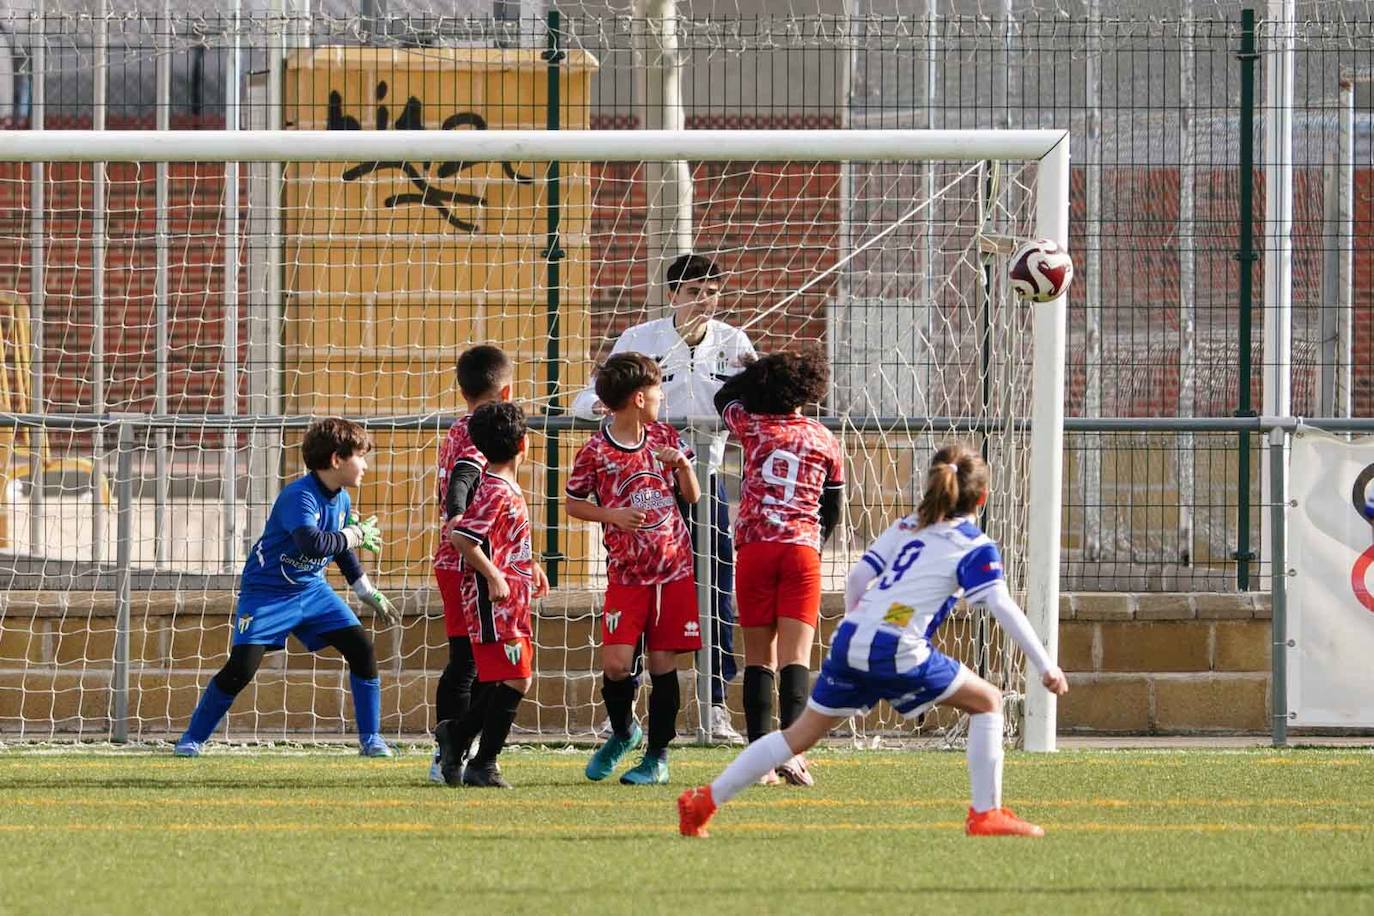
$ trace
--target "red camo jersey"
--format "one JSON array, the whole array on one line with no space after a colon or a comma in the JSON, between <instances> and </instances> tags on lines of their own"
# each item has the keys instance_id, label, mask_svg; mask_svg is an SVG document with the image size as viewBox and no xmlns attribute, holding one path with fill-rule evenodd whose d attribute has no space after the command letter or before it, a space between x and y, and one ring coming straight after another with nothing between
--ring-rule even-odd
<instances>
[{"instance_id":1,"label":"red camo jersey","mask_svg":"<svg viewBox=\"0 0 1374 916\"><path fill-rule=\"evenodd\" d=\"M607 550L608 580L620 585L654 585L694 576L694 562L690 535L677 503L678 492L675 474L654 458L654 452L665 446L677 448L690 458L695 456L672 425L659 422L647 424L643 441L634 447L626 447L611 439L608 421L577 453L566 487L567 496L574 499L593 499L604 508L633 507L647 512L646 527L633 532L610 525L603 526L603 541Z\"/></svg>"},{"instance_id":2,"label":"red camo jersey","mask_svg":"<svg viewBox=\"0 0 1374 916\"><path fill-rule=\"evenodd\" d=\"M462 570L461 554L449 543L446 533L444 514L451 474L454 467L460 461L472 463L480 470L485 469L486 459L472 442L468 432L468 425L471 415L467 414L455 420L440 445L438 455L438 501L441 529L433 560L433 568Z\"/></svg>"},{"instance_id":3,"label":"red camo jersey","mask_svg":"<svg viewBox=\"0 0 1374 916\"><path fill-rule=\"evenodd\" d=\"M743 449L743 477L735 535L735 546L758 542L805 544L819 550L821 545L819 510L823 489L843 486L844 462L840 446L834 435L815 419L796 414L779 415L751 414L737 401L726 406L723 416L726 426L739 440Z\"/></svg>"},{"instance_id":4,"label":"red camo jersey","mask_svg":"<svg viewBox=\"0 0 1374 916\"><path fill-rule=\"evenodd\" d=\"M477 545L480 549L504 575L510 589L508 598L496 602L488 598L485 578L466 568L462 581L462 604L471 640L485 643L532 636L530 605L533 579L531 529L526 503L518 487L500 476L485 472L480 479L471 503L454 530Z\"/></svg>"}]
</instances>

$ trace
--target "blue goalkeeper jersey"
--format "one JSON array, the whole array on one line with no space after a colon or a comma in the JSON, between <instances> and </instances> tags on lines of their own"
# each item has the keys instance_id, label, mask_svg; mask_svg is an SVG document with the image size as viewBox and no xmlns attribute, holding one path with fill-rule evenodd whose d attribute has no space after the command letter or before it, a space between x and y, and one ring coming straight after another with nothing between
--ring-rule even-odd
<instances>
[{"instance_id":1,"label":"blue goalkeeper jersey","mask_svg":"<svg viewBox=\"0 0 1374 916\"><path fill-rule=\"evenodd\" d=\"M346 524L351 508L351 498L344 489L331 493L313 472L292 482L280 492L274 503L263 533L251 549L242 574L241 587L245 590L284 593L303 591L324 582L326 569L335 557L311 557L303 555L295 544L292 532L303 526L312 526L323 532L340 532Z\"/></svg>"}]
</instances>

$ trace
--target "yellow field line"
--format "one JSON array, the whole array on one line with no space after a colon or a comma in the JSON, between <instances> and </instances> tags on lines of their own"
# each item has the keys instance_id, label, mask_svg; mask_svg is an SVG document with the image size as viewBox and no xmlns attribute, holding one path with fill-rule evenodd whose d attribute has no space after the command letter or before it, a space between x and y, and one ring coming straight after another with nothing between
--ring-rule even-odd
<instances>
[{"instance_id":1,"label":"yellow field line","mask_svg":"<svg viewBox=\"0 0 1374 916\"><path fill-rule=\"evenodd\" d=\"M417 833L518 835L531 837L608 834L673 833L677 829L673 824L577 825L535 825L414 822L324 824L302 822L266 824L244 823L208 824L183 823L165 824L110 824L73 822L48 825L0 825L0 833L65 832L296 833ZM1313 833L1374 831L1374 825L1363 823L1306 823L1287 825L1228 823L1164 824L1065 823L1049 825L1050 833ZM963 821L876 823L822 823L806 824L748 821L720 823L719 832L805 832L810 833L959 831Z\"/></svg>"},{"instance_id":2,"label":"yellow field line","mask_svg":"<svg viewBox=\"0 0 1374 916\"><path fill-rule=\"evenodd\" d=\"M59 759L0 756L0 770L62 770L66 772L126 769L132 767L193 773L197 767L211 764L214 773L289 769L302 770L321 763L342 762L384 773L389 764L358 760L345 754L244 757L236 753L219 755L212 751L206 761L196 761L149 758L145 756L82 758L77 754ZM1199 759L1213 752L1199 751L1186 758L1174 757L1167 759L1129 757L1117 755L1033 758L1012 755L1006 759L1006 767L1069 769L1082 766L1099 766L1177 768L1196 766ZM844 757L815 756L808 761L816 768L861 767L874 766L878 755L896 765L909 761L953 760L960 755L917 752L856 750ZM1353 757L1319 759L1278 756L1249 758L1216 752L1229 760L1251 764L1312 768L1374 765L1374 753ZM536 765L542 768L580 770L585 766L585 754L540 755L515 753L507 759L511 765ZM715 769L722 767L723 756L717 760L697 760L681 757L674 758L674 768ZM429 758L417 754L403 759L399 763L422 763Z\"/></svg>"},{"instance_id":3,"label":"yellow field line","mask_svg":"<svg viewBox=\"0 0 1374 916\"><path fill-rule=\"evenodd\" d=\"M226 807L376 809L395 809L427 807L558 810L565 809L660 809L671 803L667 798L630 798L624 796L602 799L512 799L506 796L473 798L471 793L432 792L413 799L340 799L323 797L275 798L239 796L186 800L201 808ZM1159 799L1088 798L1084 799L1036 799L1027 803L1036 809L1223 808L1245 808L1336 807L1363 809L1374 807L1374 799L1235 798L1221 799L1195 798ZM732 803L731 808L870 808L921 809L965 806L966 796L942 798L872 799L845 799L788 797L765 800L747 798ZM159 799L10 796L5 799L6 806L43 808L60 807L87 807L149 809L165 808L177 802Z\"/></svg>"}]
</instances>

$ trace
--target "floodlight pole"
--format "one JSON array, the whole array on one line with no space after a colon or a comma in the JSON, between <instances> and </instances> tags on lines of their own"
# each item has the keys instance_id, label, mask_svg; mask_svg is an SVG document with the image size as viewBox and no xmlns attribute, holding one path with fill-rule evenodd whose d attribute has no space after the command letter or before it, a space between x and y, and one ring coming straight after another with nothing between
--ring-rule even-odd
<instances>
[{"instance_id":1,"label":"floodlight pole","mask_svg":"<svg viewBox=\"0 0 1374 916\"><path fill-rule=\"evenodd\" d=\"M106 289L105 274L108 244L107 223L107 165L105 161L96 161L93 168L91 226L91 355L90 364L92 413L101 414L106 412L105 311ZM99 566L105 562L107 517L100 481L104 472L104 431L98 428L92 431L92 467L89 481L91 500L91 562ZM92 130L98 134L106 129L108 86L108 47L109 25L107 0L100 0L96 14L96 41L93 56L93 93Z\"/></svg>"},{"instance_id":2,"label":"floodlight pole","mask_svg":"<svg viewBox=\"0 0 1374 916\"><path fill-rule=\"evenodd\" d=\"M169 297L170 289L169 163L161 162L155 164L155 216L154 239L155 257L154 296L154 409L161 414L169 413L170 323ZM165 429L154 432L154 512L153 517L154 565L161 567L169 564L171 539L168 518L170 487L169 435ZM170 130L172 27L171 0L163 0L162 19L157 35L158 51L156 66L156 130Z\"/></svg>"},{"instance_id":3,"label":"floodlight pole","mask_svg":"<svg viewBox=\"0 0 1374 916\"><path fill-rule=\"evenodd\" d=\"M1295 0L1269 0L1266 15L1267 52L1262 59L1265 67L1264 146L1265 197L1263 269L1263 416L1291 416L1292 306L1292 240L1294 192L1293 137ZM1272 531L1269 517L1261 513L1261 560L1272 560ZM1270 491L1270 465L1261 463L1262 493Z\"/></svg>"},{"instance_id":4,"label":"floodlight pole","mask_svg":"<svg viewBox=\"0 0 1374 916\"><path fill-rule=\"evenodd\" d=\"M685 131L686 127L681 85L683 66L678 37L676 0L639 0L633 6L636 66L636 100L642 127L653 130ZM667 265L679 255L690 251L693 244L693 187L687 162L682 159L645 161L644 166L649 197L647 230L649 259L645 301L652 309L666 307L668 298L664 277Z\"/></svg>"},{"instance_id":5,"label":"floodlight pole","mask_svg":"<svg viewBox=\"0 0 1374 916\"><path fill-rule=\"evenodd\" d=\"M40 160L31 162L29 207L30 217L29 253L30 257L31 384L29 409L37 416L46 410L45 386L46 382L45 347L46 229L45 163ZM30 432L29 476L30 486L28 550L31 555L38 556L46 534L43 460L46 450L46 433L39 426ZM30 61L31 95L30 132L39 133L45 131L46 97L46 29L42 39L33 45ZM38 0L36 14L39 23L46 25L46 0Z\"/></svg>"},{"instance_id":6,"label":"floodlight pole","mask_svg":"<svg viewBox=\"0 0 1374 916\"><path fill-rule=\"evenodd\" d=\"M227 417L238 414L239 338L240 201L240 162L231 158L224 165L224 238L223 265L224 301L222 354L222 409ZM225 431L221 458L221 499L224 516L222 520L222 561L225 571L233 570L240 561L237 518L237 432ZM233 134L239 132L241 112L242 65L240 28L241 0L234 0L232 7L232 30L226 72L225 129Z\"/></svg>"}]
</instances>

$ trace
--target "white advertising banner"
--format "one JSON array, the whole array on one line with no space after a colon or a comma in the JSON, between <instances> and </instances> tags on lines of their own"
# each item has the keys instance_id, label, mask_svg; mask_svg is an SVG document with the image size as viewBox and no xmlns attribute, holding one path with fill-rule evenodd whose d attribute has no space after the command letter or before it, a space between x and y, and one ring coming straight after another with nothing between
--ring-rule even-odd
<instances>
[{"instance_id":1,"label":"white advertising banner","mask_svg":"<svg viewBox=\"0 0 1374 916\"><path fill-rule=\"evenodd\" d=\"M1352 441L1310 428L1299 428L1291 440L1288 566L1293 572L1288 580L1287 627L1288 711L1290 725L1334 727L1374 727L1374 443L1374 436Z\"/></svg>"}]
</instances>

